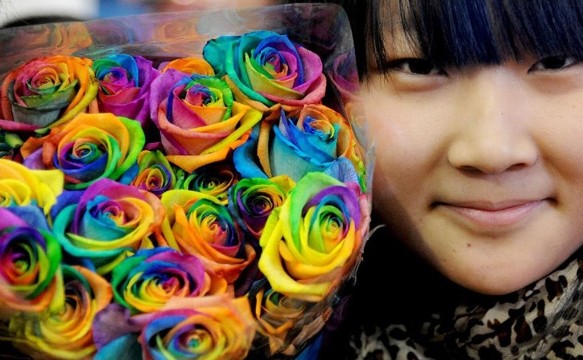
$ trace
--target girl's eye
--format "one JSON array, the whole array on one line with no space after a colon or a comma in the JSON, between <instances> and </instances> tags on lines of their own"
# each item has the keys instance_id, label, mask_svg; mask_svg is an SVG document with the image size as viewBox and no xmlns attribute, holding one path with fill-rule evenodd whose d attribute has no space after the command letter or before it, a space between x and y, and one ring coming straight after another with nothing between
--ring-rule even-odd
<instances>
[{"instance_id":1,"label":"girl's eye","mask_svg":"<svg viewBox=\"0 0 583 360\"><path fill-rule=\"evenodd\" d=\"M580 60L572 56L551 56L542 59L535 63L527 72L540 71L548 71L559 70L567 68L580 62Z\"/></svg>"},{"instance_id":2,"label":"girl's eye","mask_svg":"<svg viewBox=\"0 0 583 360\"><path fill-rule=\"evenodd\" d=\"M414 75L446 75L445 71L429 60L416 58L403 58L401 59L397 59L389 62L387 67L391 70L395 70Z\"/></svg>"}]
</instances>

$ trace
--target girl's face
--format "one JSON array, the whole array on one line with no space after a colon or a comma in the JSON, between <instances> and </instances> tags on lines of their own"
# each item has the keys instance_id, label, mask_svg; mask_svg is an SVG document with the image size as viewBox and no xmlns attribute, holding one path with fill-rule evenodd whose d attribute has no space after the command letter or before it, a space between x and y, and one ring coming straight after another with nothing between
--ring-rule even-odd
<instances>
[{"instance_id":1,"label":"girl's face","mask_svg":"<svg viewBox=\"0 0 583 360\"><path fill-rule=\"evenodd\" d=\"M526 58L521 62L512 61L494 66L476 66L459 69L440 69L417 57L400 36L390 40L390 76L374 75L364 84L363 97L370 132L376 148L376 167L374 177L374 202L385 221L408 244L454 282L473 290L488 294L504 294L521 288L551 272L583 244L583 64L567 56L544 58Z\"/></svg>"}]
</instances>

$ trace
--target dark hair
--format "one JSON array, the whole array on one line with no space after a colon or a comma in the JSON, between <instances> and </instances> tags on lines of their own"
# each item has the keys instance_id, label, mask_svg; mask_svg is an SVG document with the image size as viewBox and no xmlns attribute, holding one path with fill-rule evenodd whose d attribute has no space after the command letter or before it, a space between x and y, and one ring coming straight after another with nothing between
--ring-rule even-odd
<instances>
[{"instance_id":1,"label":"dark hair","mask_svg":"<svg viewBox=\"0 0 583 360\"><path fill-rule=\"evenodd\" d=\"M385 46L383 34L391 30L391 26L401 26L413 44L417 44L420 56L430 59L439 67L458 67L475 64L497 64L506 59L520 60L522 56L529 54L540 58L552 56L573 56L583 60L583 1L575 0L376 0L339 0L326 2L339 4L345 9L350 20L354 38L355 48L360 75L365 76L370 73L372 65L381 72L386 72L388 50ZM400 25L396 25L391 19L400 19ZM396 10L397 14L390 13Z\"/></svg>"},{"instance_id":2,"label":"dark hair","mask_svg":"<svg viewBox=\"0 0 583 360\"><path fill-rule=\"evenodd\" d=\"M15 19L4 24L0 29L6 28L10 28L22 26L42 24L57 22L82 21L79 19L74 17L57 15L46 15L42 16L33 16Z\"/></svg>"}]
</instances>

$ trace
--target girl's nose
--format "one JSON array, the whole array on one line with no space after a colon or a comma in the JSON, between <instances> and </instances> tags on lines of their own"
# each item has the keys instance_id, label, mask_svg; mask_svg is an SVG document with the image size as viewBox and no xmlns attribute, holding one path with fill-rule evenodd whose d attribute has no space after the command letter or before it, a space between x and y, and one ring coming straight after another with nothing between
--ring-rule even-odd
<instances>
[{"instance_id":1,"label":"girl's nose","mask_svg":"<svg viewBox=\"0 0 583 360\"><path fill-rule=\"evenodd\" d=\"M496 174L512 169L530 166L535 163L538 157L538 149L529 129L528 119L533 110L523 85L518 74L502 66L477 70L461 82L461 100L456 104L457 124L455 132L447 152L448 161L452 166L465 171L477 171L487 174Z\"/></svg>"}]
</instances>

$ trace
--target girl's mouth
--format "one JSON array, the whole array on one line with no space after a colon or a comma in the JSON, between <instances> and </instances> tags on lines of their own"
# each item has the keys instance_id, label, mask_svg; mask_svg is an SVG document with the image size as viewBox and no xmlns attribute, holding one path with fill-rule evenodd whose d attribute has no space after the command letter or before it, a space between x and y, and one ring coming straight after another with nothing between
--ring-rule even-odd
<instances>
[{"instance_id":1,"label":"girl's mouth","mask_svg":"<svg viewBox=\"0 0 583 360\"><path fill-rule=\"evenodd\" d=\"M434 208L440 208L449 212L453 215L462 219L462 221L469 222L475 226L486 228L499 228L512 226L521 222L527 218L546 201L544 200L515 200L496 203L476 201L450 202L438 202L434 204Z\"/></svg>"}]
</instances>

